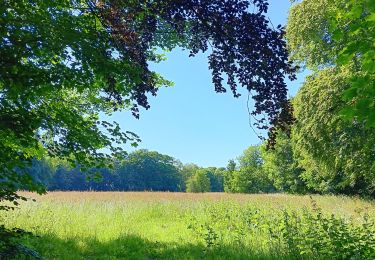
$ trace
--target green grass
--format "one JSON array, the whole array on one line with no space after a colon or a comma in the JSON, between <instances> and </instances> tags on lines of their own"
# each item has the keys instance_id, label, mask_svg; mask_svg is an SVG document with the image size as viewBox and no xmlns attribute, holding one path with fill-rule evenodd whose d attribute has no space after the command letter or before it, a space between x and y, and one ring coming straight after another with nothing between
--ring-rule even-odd
<instances>
[{"instance_id":1,"label":"green grass","mask_svg":"<svg viewBox=\"0 0 375 260\"><path fill-rule=\"evenodd\" d=\"M314 196L312 200L309 196L275 195L250 195L159 193L99 193L59 192L36 198L36 202L30 201L23 203L18 210L2 214L0 217L7 227L18 227L32 232L37 236L24 239L26 244L40 253L45 259L274 259L347 259L370 259L374 256L375 248L374 228L375 210L374 202L352 198L328 196Z\"/></svg>"}]
</instances>

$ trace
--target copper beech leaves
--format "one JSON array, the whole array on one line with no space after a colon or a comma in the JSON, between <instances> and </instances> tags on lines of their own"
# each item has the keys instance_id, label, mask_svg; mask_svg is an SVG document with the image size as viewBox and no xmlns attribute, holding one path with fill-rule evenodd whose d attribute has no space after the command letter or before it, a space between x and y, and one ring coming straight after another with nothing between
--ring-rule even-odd
<instances>
[{"instance_id":1,"label":"copper beech leaves","mask_svg":"<svg viewBox=\"0 0 375 260\"><path fill-rule=\"evenodd\" d=\"M98 17L120 49L125 57L136 63L142 71L142 83L132 89L133 97L139 105L148 108L147 99L145 93L150 92L155 95L157 89L147 80L151 73L148 69L149 50L155 47L164 47L171 48L182 45L190 50L190 57L200 52L210 51L209 58L209 67L212 72L212 79L216 92L227 92L227 85L235 97L239 97L238 87L241 86L254 93L255 108L253 115L258 116L264 114L256 124L259 128L268 129L268 123L282 120L278 115L287 102L287 87L285 83L285 76L295 80L295 69L288 61L288 57L283 36L284 32L282 27L272 28L266 15L268 7L268 2L263 0L255 1L232 0L224 1L213 0L201 1L163 1L90 1L90 7ZM133 111L136 115L138 110L134 107Z\"/></svg>"}]
</instances>

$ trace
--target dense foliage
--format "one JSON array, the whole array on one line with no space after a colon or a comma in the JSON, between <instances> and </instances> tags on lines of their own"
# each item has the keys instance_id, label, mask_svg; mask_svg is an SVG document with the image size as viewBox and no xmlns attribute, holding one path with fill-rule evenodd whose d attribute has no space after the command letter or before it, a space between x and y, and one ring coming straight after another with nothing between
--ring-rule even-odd
<instances>
[{"instance_id":1,"label":"dense foliage","mask_svg":"<svg viewBox=\"0 0 375 260\"><path fill-rule=\"evenodd\" d=\"M305 170L298 165L298 161L294 154L293 147L291 142L291 138L286 134L281 131L277 133L276 144L273 149L269 149L264 145L261 146L261 155L263 162L263 170L268 178L272 183L277 190L280 191L292 193L305 193L309 191L312 192L312 190L308 190L302 176Z\"/></svg>"},{"instance_id":2,"label":"dense foliage","mask_svg":"<svg viewBox=\"0 0 375 260\"><path fill-rule=\"evenodd\" d=\"M304 169L301 177L309 188L315 191L351 194L357 194L374 197L375 155L375 129L374 124L375 84L374 72L375 65L373 44L374 40L374 14L375 8L374 1L360 0L361 1L324 0L318 1L306 0L294 5L290 11L286 35L292 60L307 67L312 73L299 91L293 102L295 112L296 122L292 130L291 142L293 143L293 152L298 166Z\"/></svg>"},{"instance_id":3,"label":"dense foliage","mask_svg":"<svg viewBox=\"0 0 375 260\"><path fill-rule=\"evenodd\" d=\"M213 205L205 210L206 218L194 217L189 227L208 249L216 248L225 244L225 238L232 237L234 244L241 248L245 248L245 244L260 248L271 247L270 259L372 259L375 255L374 220L365 213L358 215L359 222L349 221L344 217L325 213L312 198L312 209L293 210L289 209L275 210L263 210L258 206L246 207L242 208L235 205L219 204ZM264 244L258 242L260 238L265 239ZM236 257L241 253L237 252ZM243 257L247 259L251 257Z\"/></svg>"},{"instance_id":4,"label":"dense foliage","mask_svg":"<svg viewBox=\"0 0 375 260\"><path fill-rule=\"evenodd\" d=\"M297 122L293 128L292 140L294 144L296 156L298 156L298 164L306 170L301 174L308 186L316 191L375 196L375 184L374 180L375 170L375 128L367 128L362 121L346 122L340 115L340 111L346 103L342 101L341 94L351 86L348 79L352 73L349 69L339 69L333 68L320 71L308 78L294 100Z\"/></svg>"},{"instance_id":5,"label":"dense foliage","mask_svg":"<svg viewBox=\"0 0 375 260\"><path fill-rule=\"evenodd\" d=\"M237 160L238 168L232 171L227 173L227 176L225 184L225 189L227 192L248 193L270 192L274 191L273 185L263 170L262 166L263 162L260 152L259 147L255 146L250 146ZM229 162L228 169L232 168L233 162Z\"/></svg>"},{"instance_id":6,"label":"dense foliage","mask_svg":"<svg viewBox=\"0 0 375 260\"><path fill-rule=\"evenodd\" d=\"M266 16L268 5L266 0L191 1L157 0L127 1L75 1L15 1L5 0L0 3L0 167L0 202L8 201L12 204L0 204L0 210L8 210L19 204L18 199L26 199L18 194L17 190L28 190L42 193L48 190L143 191L164 191L262 193L273 192L347 194L375 198L375 2L370 0L311 0L295 1L290 11L285 40L283 27L272 28ZM246 88L254 100L255 109L250 116L258 117L255 124L259 129L268 129L270 140L259 146L250 146L239 158L230 161L226 169L213 167L203 168L193 164L184 165L172 157L145 150L141 150L128 154L123 150L126 143L136 146L140 139L135 133L122 131L117 123L102 121L100 115L108 115L119 110L130 110L138 119L140 107L149 108L147 94L156 95L159 87L172 85L169 81L149 69L149 63L163 61L160 51L170 50L176 47L187 48L192 56L210 49L208 62L216 92L226 92L228 87L235 97L239 96L238 86ZM315 258L321 255L334 259L339 251L343 257L371 257L374 253L373 236L364 234L366 229L372 229L374 225L364 218L362 225L353 226L334 216L326 217L317 209L297 215L293 212L286 212L272 223L261 223L269 228L271 242L286 241L280 245L289 255ZM19 238L30 233L0 225L0 256L8 256L20 250L29 255L35 254L18 243ZM285 75L294 80L297 66L306 67L312 72L294 98L288 101ZM192 226L193 231L203 234L207 247L216 246L218 235L214 227L217 215L211 224ZM232 224L239 237L250 227ZM246 212L256 220L257 213ZM217 227L225 228L219 220Z\"/></svg>"},{"instance_id":7,"label":"dense foliage","mask_svg":"<svg viewBox=\"0 0 375 260\"><path fill-rule=\"evenodd\" d=\"M189 192L209 192L211 186L210 179L208 176L208 175L207 171L203 170L197 170L188 180L186 184L186 191Z\"/></svg>"},{"instance_id":8,"label":"dense foliage","mask_svg":"<svg viewBox=\"0 0 375 260\"><path fill-rule=\"evenodd\" d=\"M94 168L84 171L80 166L72 168L65 161L54 161L50 159L34 160L31 166L27 168L27 171L35 183L39 183L44 186L49 191L153 191L163 191L214 192L219 192L223 191L223 180L224 170L219 168L213 167L204 168L190 164L184 165L173 157L156 152L144 150L138 150L117 161L116 160L114 169L106 168Z\"/></svg>"},{"instance_id":9,"label":"dense foliage","mask_svg":"<svg viewBox=\"0 0 375 260\"><path fill-rule=\"evenodd\" d=\"M361 72L360 74L356 73L349 78L351 87L342 93L342 97L349 101L342 110L342 114L347 118L351 120L356 119L365 122L368 127L375 127L375 59L374 61L375 52L373 44L375 40L375 3L371 0L305 0L291 7L287 30L287 37L289 49L293 61L306 65L310 69L315 71L322 68L334 66L339 67L346 67L352 63L351 71L356 72Z\"/></svg>"},{"instance_id":10,"label":"dense foliage","mask_svg":"<svg viewBox=\"0 0 375 260\"><path fill-rule=\"evenodd\" d=\"M225 1L217 0L201 1L147 0L137 1L45 0L19 1L5 0L0 3L0 165L1 172L0 187L0 201L10 201L17 205L17 200L22 198L17 194L17 189L27 189L41 193L45 192L44 186L34 181L25 169L34 160L40 160L45 157L60 158L86 171L91 168L113 167L116 160L124 157L124 143L130 143L136 147L140 137L131 132L122 132L117 122L108 122L101 120L99 115L108 115L117 110L131 109L134 116L139 117L139 106L148 109L147 94L155 95L160 86L167 86L171 83L149 69L149 62L160 62L163 58L156 50L171 49L178 46L186 48L191 51L191 57L212 47L209 63L216 92L226 92L224 78L228 77L227 84L235 96L238 97L237 84L251 91L256 105L253 115L267 115L259 121L258 127L264 127L269 122L273 123L286 103L287 89L284 78L287 74L293 80L295 70L289 61L282 27L273 28L265 15L268 8L267 0L235 0ZM10 209L2 205L0 209Z\"/></svg>"},{"instance_id":11,"label":"dense foliage","mask_svg":"<svg viewBox=\"0 0 375 260\"><path fill-rule=\"evenodd\" d=\"M254 92L255 108L253 115L268 114L259 123L259 127L264 127L267 120L272 123L285 104L287 90L284 75L294 78L294 69L288 59L282 27L273 28L264 14L268 11L267 0L244 1L240 0L222 1L75 1L1 1L0 82L0 166L2 170L2 183L0 191L0 200L14 200L18 198L16 191L21 184L30 190L43 192L43 187L36 185L21 169L33 159L40 159L44 156L63 158L85 169L92 167L100 168L113 161L110 157L123 158L123 144L130 141L134 146L140 139L132 132L122 132L118 124L100 120L99 113L110 114L116 110L131 109L135 117L139 116L139 106L149 108L147 93L155 95L159 87L171 83L149 69L148 63L161 61L163 56L156 53L156 49L171 49L180 45L191 51L191 56L212 47L209 57L209 66L213 74L213 81L216 92L225 92L224 76L228 77L227 83L236 97L238 84ZM103 148L107 148L111 153L103 153Z\"/></svg>"}]
</instances>

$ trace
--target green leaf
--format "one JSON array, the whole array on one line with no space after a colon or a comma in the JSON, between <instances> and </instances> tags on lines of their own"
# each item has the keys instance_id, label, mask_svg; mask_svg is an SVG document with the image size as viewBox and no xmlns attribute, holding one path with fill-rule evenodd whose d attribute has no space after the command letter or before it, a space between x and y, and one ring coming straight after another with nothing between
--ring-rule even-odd
<instances>
[{"instance_id":1,"label":"green leaf","mask_svg":"<svg viewBox=\"0 0 375 260\"><path fill-rule=\"evenodd\" d=\"M333 34L332 33L332 38L334 41L338 41L342 39L341 38L345 35L344 34L342 30L335 30Z\"/></svg>"},{"instance_id":2,"label":"green leaf","mask_svg":"<svg viewBox=\"0 0 375 260\"><path fill-rule=\"evenodd\" d=\"M342 97L343 95L344 100L350 100L357 96L357 94L358 88L356 87L352 87L343 92Z\"/></svg>"},{"instance_id":3,"label":"green leaf","mask_svg":"<svg viewBox=\"0 0 375 260\"><path fill-rule=\"evenodd\" d=\"M368 127L375 127L375 109L373 106L372 110L371 114L370 112L367 118L366 125Z\"/></svg>"},{"instance_id":4,"label":"green leaf","mask_svg":"<svg viewBox=\"0 0 375 260\"><path fill-rule=\"evenodd\" d=\"M375 63L374 59L367 59L362 62L362 66L364 70L369 72L370 73L375 73Z\"/></svg>"},{"instance_id":5,"label":"green leaf","mask_svg":"<svg viewBox=\"0 0 375 260\"><path fill-rule=\"evenodd\" d=\"M375 13L373 13L367 16L366 15L366 19L365 17L366 21L375 22Z\"/></svg>"},{"instance_id":6,"label":"green leaf","mask_svg":"<svg viewBox=\"0 0 375 260\"><path fill-rule=\"evenodd\" d=\"M348 14L348 16L352 18L353 19L355 19L360 18L363 12L363 8L361 3L355 3L351 10Z\"/></svg>"}]
</instances>

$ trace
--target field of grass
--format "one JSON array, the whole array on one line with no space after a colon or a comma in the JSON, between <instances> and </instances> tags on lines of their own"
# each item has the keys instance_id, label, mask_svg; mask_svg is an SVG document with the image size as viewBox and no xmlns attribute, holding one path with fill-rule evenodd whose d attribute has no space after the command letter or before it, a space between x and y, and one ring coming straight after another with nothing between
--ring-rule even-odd
<instances>
[{"instance_id":1,"label":"field of grass","mask_svg":"<svg viewBox=\"0 0 375 260\"><path fill-rule=\"evenodd\" d=\"M42 196L27 193L23 194L37 200L22 203L20 209L0 215L1 220L8 227L18 227L32 232L37 236L25 239L26 244L37 251L46 259L297 259L375 259L375 203L354 198L329 196L298 196L277 194L271 195L239 195L216 193L199 194L179 193L166 193L66 192L55 192Z\"/></svg>"}]
</instances>

